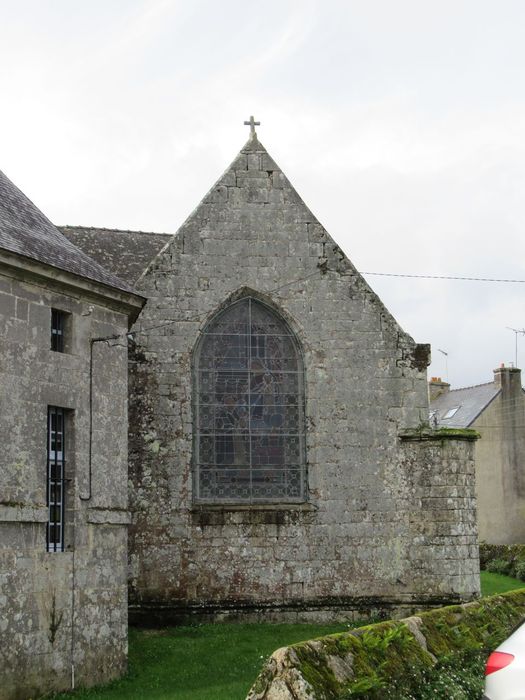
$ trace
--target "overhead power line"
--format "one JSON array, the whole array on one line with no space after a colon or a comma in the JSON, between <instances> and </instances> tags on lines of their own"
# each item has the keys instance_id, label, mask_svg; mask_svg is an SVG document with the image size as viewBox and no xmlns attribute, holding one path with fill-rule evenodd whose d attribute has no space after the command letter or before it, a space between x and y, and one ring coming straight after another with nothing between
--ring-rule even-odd
<instances>
[{"instance_id":1,"label":"overhead power line","mask_svg":"<svg viewBox=\"0 0 525 700\"><path fill-rule=\"evenodd\" d=\"M437 275L408 274L398 273L370 272L358 272L362 275L381 276L397 278L429 279L474 281L481 282L504 283L525 283L525 280L515 279L509 279L487 278L463 276ZM209 315L209 310L190 317L167 321L162 322L158 324L126 333L111 339L115 339L126 336L129 338L138 334L144 334L150 331L165 327L179 323L199 321ZM267 291L266 289L266 294L271 294L276 292L291 285L303 282L319 274L319 270L316 270L311 273L303 277L292 280Z\"/></svg>"},{"instance_id":2,"label":"overhead power line","mask_svg":"<svg viewBox=\"0 0 525 700\"><path fill-rule=\"evenodd\" d=\"M360 272L360 274L365 275L406 278L428 279L449 280L457 280L470 281L485 282L508 283L525 283L525 280L519 279L505 279L489 278L465 276L437 275L406 274L396 273L370 272Z\"/></svg>"}]
</instances>

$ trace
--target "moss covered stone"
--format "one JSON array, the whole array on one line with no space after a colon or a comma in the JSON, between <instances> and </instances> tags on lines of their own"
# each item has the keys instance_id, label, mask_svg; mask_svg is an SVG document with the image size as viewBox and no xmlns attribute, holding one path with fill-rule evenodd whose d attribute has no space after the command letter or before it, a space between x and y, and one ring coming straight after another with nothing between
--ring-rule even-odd
<instances>
[{"instance_id":1,"label":"moss covered stone","mask_svg":"<svg viewBox=\"0 0 525 700\"><path fill-rule=\"evenodd\" d=\"M383 622L280 649L271 656L248 695L247 700L290 700L299 698L321 700L360 698L371 700L384 697L384 688L393 686L408 691L416 689L424 675L436 664L455 656L468 655L491 650L500 643L525 614L525 590L519 590L469 603L432 610L404 620ZM299 679L303 679L304 694L298 693Z\"/></svg>"},{"instance_id":2,"label":"moss covered stone","mask_svg":"<svg viewBox=\"0 0 525 700\"><path fill-rule=\"evenodd\" d=\"M408 441L436 441L445 439L474 441L480 438L480 434L475 430L468 428L446 428L442 427L437 429L433 429L424 425L415 429L405 430L400 433L401 440Z\"/></svg>"}]
</instances>

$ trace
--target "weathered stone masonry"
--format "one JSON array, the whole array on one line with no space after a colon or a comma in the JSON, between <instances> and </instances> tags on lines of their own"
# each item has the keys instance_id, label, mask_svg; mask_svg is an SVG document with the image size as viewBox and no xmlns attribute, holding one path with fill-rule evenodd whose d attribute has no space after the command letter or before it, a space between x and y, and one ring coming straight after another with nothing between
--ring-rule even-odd
<instances>
[{"instance_id":1,"label":"weathered stone masonry","mask_svg":"<svg viewBox=\"0 0 525 700\"><path fill-rule=\"evenodd\" d=\"M180 619L191 613L213 616L243 612L258 617L329 618L360 609L404 608L472 598L479 591L473 487L470 477L472 445L465 441L400 444L400 432L428 421L426 375L429 347L416 345L399 326L303 202L261 144L253 138L176 235L151 263L136 285L149 300L136 326L137 344L130 370L130 469L133 518L130 547L132 611L137 619ZM247 295L265 302L284 318L295 333L304 354L307 440L308 498L303 504L214 505L194 503L192 476L193 411L192 360L201 331L218 310Z\"/></svg>"},{"instance_id":2,"label":"weathered stone masonry","mask_svg":"<svg viewBox=\"0 0 525 700\"><path fill-rule=\"evenodd\" d=\"M144 300L72 247L44 217L0 172L0 431L2 446L0 460L0 700L23 700L50 691L105 682L125 672L127 660L127 419L127 349L124 340L90 343L95 338L126 334L129 316L136 318ZM46 533L50 509L47 503L48 407L65 409L65 526L64 551L47 552ZM67 315L65 352L51 351L51 309L58 309ZM90 451L90 366L92 370L92 443ZM47 263L55 254L56 267Z\"/></svg>"},{"instance_id":3,"label":"weathered stone masonry","mask_svg":"<svg viewBox=\"0 0 525 700\"><path fill-rule=\"evenodd\" d=\"M1 673L0 698L25 698L39 691L71 688L73 663L78 685L91 685L120 675L126 668L127 640L127 465L126 461L127 389L126 348L101 345L94 346L93 467L91 500L80 501L79 496L88 497L89 377L89 338L126 332L127 315L75 297L55 287L44 288L1 275L0 280L1 365L2 465L0 472L0 583ZM46 503L46 457L47 409L49 405L68 408L66 455L66 523L64 552L46 552L46 526L49 512ZM71 353L55 353L49 349L50 309L58 307L73 315L74 345Z\"/></svg>"},{"instance_id":4,"label":"weathered stone masonry","mask_svg":"<svg viewBox=\"0 0 525 700\"><path fill-rule=\"evenodd\" d=\"M254 135L175 237L149 233L66 228L62 232L87 252L75 247L0 172L0 428L3 448L0 459L0 700L21 700L39 692L104 682L124 672L127 648L126 533L128 520L127 439L128 415L127 329L145 302L112 272L137 285L149 299L136 324L129 372L130 500L133 511L130 548L131 610L135 619L146 623L231 616L271 619L339 619L376 611L399 612L447 601L468 600L479 591L471 434L430 433L424 426L428 415L426 380L429 347L416 344L399 326L309 210ZM294 335L301 366L300 397L305 405L307 496L259 502L196 499L194 474L196 349L210 320L239 300L250 298L249 309L265 306ZM46 537L50 509L47 503L48 407L59 407L65 417L65 551L47 552ZM66 333L64 352L50 350L52 309L63 313ZM294 412L281 406L281 418Z\"/></svg>"}]
</instances>

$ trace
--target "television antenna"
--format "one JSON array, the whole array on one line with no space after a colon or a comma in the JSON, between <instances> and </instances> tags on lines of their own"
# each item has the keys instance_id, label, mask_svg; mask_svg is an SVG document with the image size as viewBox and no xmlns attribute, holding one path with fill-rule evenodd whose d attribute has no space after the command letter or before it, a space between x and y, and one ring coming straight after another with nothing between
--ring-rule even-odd
<instances>
[{"instance_id":1,"label":"television antenna","mask_svg":"<svg viewBox=\"0 0 525 700\"><path fill-rule=\"evenodd\" d=\"M448 355L449 353L443 350L438 348L437 350L445 356L445 374L446 380L448 383Z\"/></svg>"},{"instance_id":2,"label":"television antenna","mask_svg":"<svg viewBox=\"0 0 525 700\"><path fill-rule=\"evenodd\" d=\"M517 329L510 327L506 327L507 329L512 331L515 335L515 366L517 369L518 365L518 334L520 334L524 335L525 333L525 329Z\"/></svg>"}]
</instances>

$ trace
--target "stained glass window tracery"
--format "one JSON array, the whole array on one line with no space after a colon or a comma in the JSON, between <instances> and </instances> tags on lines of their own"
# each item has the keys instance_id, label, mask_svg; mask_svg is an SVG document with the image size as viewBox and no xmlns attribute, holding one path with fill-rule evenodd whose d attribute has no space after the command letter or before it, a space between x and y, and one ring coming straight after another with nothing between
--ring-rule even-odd
<instances>
[{"instance_id":1,"label":"stained glass window tracery","mask_svg":"<svg viewBox=\"0 0 525 700\"><path fill-rule=\"evenodd\" d=\"M195 449L195 495L197 501L220 502L300 502L306 500L303 367L295 337L284 321L267 306L248 296L233 304L214 318L206 328L196 354Z\"/></svg>"}]
</instances>

